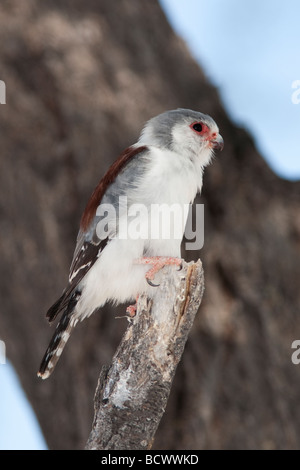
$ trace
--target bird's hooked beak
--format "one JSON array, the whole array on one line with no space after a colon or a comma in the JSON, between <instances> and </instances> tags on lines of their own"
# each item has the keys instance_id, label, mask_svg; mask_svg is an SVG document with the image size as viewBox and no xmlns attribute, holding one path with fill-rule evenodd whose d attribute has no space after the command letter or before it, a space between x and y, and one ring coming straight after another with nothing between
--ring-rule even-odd
<instances>
[{"instance_id":1,"label":"bird's hooked beak","mask_svg":"<svg viewBox=\"0 0 300 470\"><path fill-rule=\"evenodd\" d=\"M218 150L222 151L224 147L224 141L221 135L220 134L216 137L211 139L210 141L210 145L214 150Z\"/></svg>"}]
</instances>

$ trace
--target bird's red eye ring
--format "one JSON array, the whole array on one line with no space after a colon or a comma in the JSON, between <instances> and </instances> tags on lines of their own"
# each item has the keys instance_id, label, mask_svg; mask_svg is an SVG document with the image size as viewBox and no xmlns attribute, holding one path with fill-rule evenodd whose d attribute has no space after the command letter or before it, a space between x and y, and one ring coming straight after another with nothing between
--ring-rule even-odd
<instances>
[{"instance_id":1,"label":"bird's red eye ring","mask_svg":"<svg viewBox=\"0 0 300 470\"><path fill-rule=\"evenodd\" d=\"M208 126L201 122L195 122L190 125L191 129L197 133L197 134L202 135L203 135L208 132L209 129Z\"/></svg>"}]
</instances>

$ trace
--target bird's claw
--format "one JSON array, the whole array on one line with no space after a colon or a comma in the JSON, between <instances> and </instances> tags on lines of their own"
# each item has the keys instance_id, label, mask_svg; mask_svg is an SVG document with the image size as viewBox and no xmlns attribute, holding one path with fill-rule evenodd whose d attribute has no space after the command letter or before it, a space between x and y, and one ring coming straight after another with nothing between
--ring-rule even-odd
<instances>
[{"instance_id":1,"label":"bird's claw","mask_svg":"<svg viewBox=\"0 0 300 470\"><path fill-rule=\"evenodd\" d=\"M135 305L131 305L127 307L126 312L127 315L131 318L135 317L137 308L137 307L136 303Z\"/></svg>"},{"instance_id":2,"label":"bird's claw","mask_svg":"<svg viewBox=\"0 0 300 470\"><path fill-rule=\"evenodd\" d=\"M152 287L159 287L159 284L156 284L152 283L152 281L150 279L146 278L147 283Z\"/></svg>"}]
</instances>

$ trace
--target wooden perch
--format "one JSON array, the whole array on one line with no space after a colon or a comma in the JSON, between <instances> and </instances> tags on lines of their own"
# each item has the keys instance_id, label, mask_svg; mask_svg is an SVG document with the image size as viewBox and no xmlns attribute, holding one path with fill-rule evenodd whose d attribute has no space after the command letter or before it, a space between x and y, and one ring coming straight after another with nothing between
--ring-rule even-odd
<instances>
[{"instance_id":1,"label":"wooden perch","mask_svg":"<svg viewBox=\"0 0 300 470\"><path fill-rule=\"evenodd\" d=\"M184 263L181 271L174 267L165 267L159 280L160 286L155 288L155 295L151 301L144 294L139 298L136 316L132 319L114 356L111 365L102 369L99 379L94 399L95 415L91 433L85 449L134 450L151 448L155 433L165 410L175 372L181 357L204 291L204 279L201 260L196 263Z\"/></svg>"}]
</instances>

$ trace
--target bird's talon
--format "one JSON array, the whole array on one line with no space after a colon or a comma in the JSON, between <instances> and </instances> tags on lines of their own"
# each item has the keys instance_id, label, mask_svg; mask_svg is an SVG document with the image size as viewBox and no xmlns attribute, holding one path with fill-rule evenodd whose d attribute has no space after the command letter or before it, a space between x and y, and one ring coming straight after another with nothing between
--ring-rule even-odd
<instances>
[{"instance_id":1,"label":"bird's talon","mask_svg":"<svg viewBox=\"0 0 300 470\"><path fill-rule=\"evenodd\" d=\"M126 310L126 312L129 316L131 318L135 317L137 308L137 307L136 303L135 305L128 306Z\"/></svg>"},{"instance_id":2,"label":"bird's talon","mask_svg":"<svg viewBox=\"0 0 300 470\"><path fill-rule=\"evenodd\" d=\"M152 281L147 278L146 279L147 283L152 287L159 287L159 284L156 284L152 283Z\"/></svg>"}]
</instances>

